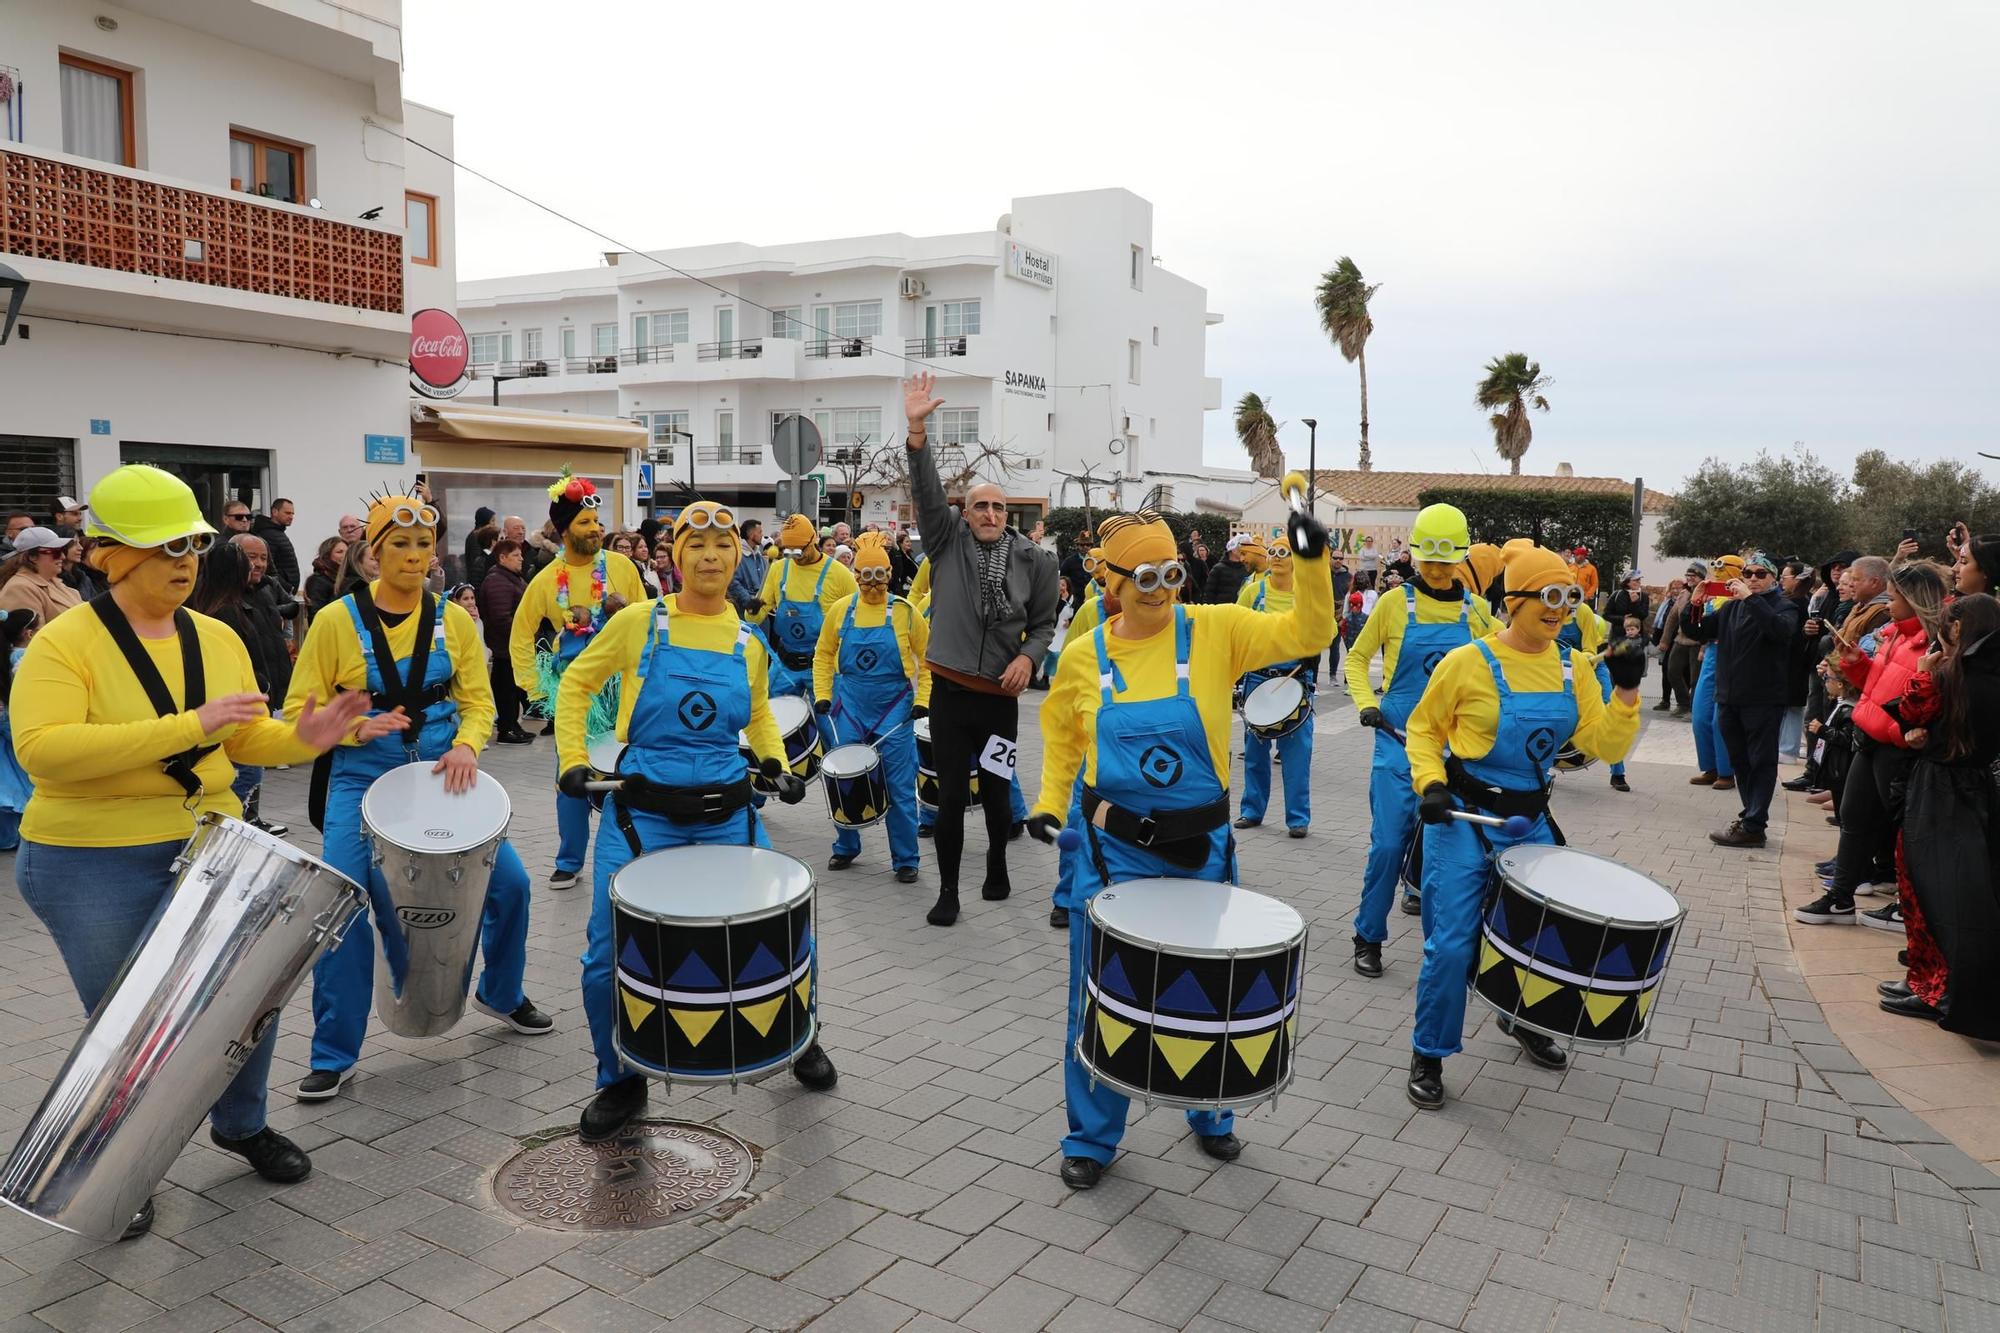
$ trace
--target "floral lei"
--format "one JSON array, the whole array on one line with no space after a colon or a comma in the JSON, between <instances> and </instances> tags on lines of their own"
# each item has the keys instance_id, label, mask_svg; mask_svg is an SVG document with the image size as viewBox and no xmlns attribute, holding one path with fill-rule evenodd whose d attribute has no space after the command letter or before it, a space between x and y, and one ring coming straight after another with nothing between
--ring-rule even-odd
<instances>
[{"instance_id":1,"label":"floral lei","mask_svg":"<svg viewBox=\"0 0 2000 1333\"><path fill-rule=\"evenodd\" d=\"M588 625L576 623L570 616L570 583L568 563L559 559L555 582L555 604L563 614L563 631L577 637L587 638L597 633L606 621L605 602L607 582L607 567L606 554L601 548L594 560L591 577L591 592L595 602Z\"/></svg>"}]
</instances>

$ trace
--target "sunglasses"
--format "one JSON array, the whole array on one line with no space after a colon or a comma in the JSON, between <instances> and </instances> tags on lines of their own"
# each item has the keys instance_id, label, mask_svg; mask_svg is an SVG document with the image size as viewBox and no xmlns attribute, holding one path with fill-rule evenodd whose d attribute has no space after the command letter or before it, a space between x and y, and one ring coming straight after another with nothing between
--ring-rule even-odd
<instances>
[{"instance_id":1,"label":"sunglasses","mask_svg":"<svg viewBox=\"0 0 2000 1333\"><path fill-rule=\"evenodd\" d=\"M1509 592L1504 595L1510 599L1537 599L1552 609L1574 609L1584 602L1584 593L1581 587L1574 584L1552 584L1533 592Z\"/></svg>"},{"instance_id":2,"label":"sunglasses","mask_svg":"<svg viewBox=\"0 0 2000 1333\"><path fill-rule=\"evenodd\" d=\"M1774 577L1772 571L1759 568L1746 568L1743 572L1743 577L1747 579L1762 579Z\"/></svg>"},{"instance_id":3,"label":"sunglasses","mask_svg":"<svg viewBox=\"0 0 2000 1333\"><path fill-rule=\"evenodd\" d=\"M724 507L711 510L696 509L684 511L677 524L677 529L706 530L710 529L731 530L737 526L733 513Z\"/></svg>"},{"instance_id":4,"label":"sunglasses","mask_svg":"<svg viewBox=\"0 0 2000 1333\"><path fill-rule=\"evenodd\" d=\"M250 515L248 511L241 512L231 512L224 515L226 521L237 522L244 522L250 520Z\"/></svg>"},{"instance_id":5,"label":"sunglasses","mask_svg":"<svg viewBox=\"0 0 2000 1333\"><path fill-rule=\"evenodd\" d=\"M1413 542L1411 549L1420 559L1435 560L1457 560L1461 553L1459 545L1451 538L1426 538Z\"/></svg>"},{"instance_id":6,"label":"sunglasses","mask_svg":"<svg viewBox=\"0 0 2000 1333\"><path fill-rule=\"evenodd\" d=\"M177 559L192 554L198 556L206 554L215 544L216 536L212 533L199 533L176 538L160 544L157 549L171 558Z\"/></svg>"},{"instance_id":7,"label":"sunglasses","mask_svg":"<svg viewBox=\"0 0 2000 1333\"><path fill-rule=\"evenodd\" d=\"M857 582L861 584L887 584L891 579L892 571L885 568L870 568L868 569L858 569L854 571Z\"/></svg>"},{"instance_id":8,"label":"sunglasses","mask_svg":"<svg viewBox=\"0 0 2000 1333\"><path fill-rule=\"evenodd\" d=\"M1126 569L1107 560L1103 563L1106 568L1132 581L1140 593L1151 593L1162 588L1177 589L1185 584L1187 577L1187 567L1178 560L1142 564L1135 569Z\"/></svg>"}]
</instances>

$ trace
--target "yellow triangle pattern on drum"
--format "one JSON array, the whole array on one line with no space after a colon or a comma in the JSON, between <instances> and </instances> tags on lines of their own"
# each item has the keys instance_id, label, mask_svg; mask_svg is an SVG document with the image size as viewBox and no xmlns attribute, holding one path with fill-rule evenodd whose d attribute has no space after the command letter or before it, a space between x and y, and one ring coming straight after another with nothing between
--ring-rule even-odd
<instances>
[{"instance_id":1,"label":"yellow triangle pattern on drum","mask_svg":"<svg viewBox=\"0 0 2000 1333\"><path fill-rule=\"evenodd\" d=\"M784 1001L783 993L771 999L754 1004L738 1006L737 1011L753 1028L761 1036L767 1036Z\"/></svg>"},{"instance_id":2,"label":"yellow triangle pattern on drum","mask_svg":"<svg viewBox=\"0 0 2000 1333\"><path fill-rule=\"evenodd\" d=\"M1253 1078L1259 1073L1278 1032L1275 1027L1258 1035L1231 1039L1231 1044Z\"/></svg>"},{"instance_id":3,"label":"yellow triangle pattern on drum","mask_svg":"<svg viewBox=\"0 0 2000 1333\"><path fill-rule=\"evenodd\" d=\"M1188 1073L1216 1043L1212 1040L1203 1040L1155 1034L1153 1041L1177 1076L1184 1078Z\"/></svg>"},{"instance_id":4,"label":"yellow triangle pattern on drum","mask_svg":"<svg viewBox=\"0 0 2000 1333\"><path fill-rule=\"evenodd\" d=\"M1640 1016L1643 1020L1647 1014L1656 995L1656 989L1649 989L1638 993L1638 1007Z\"/></svg>"},{"instance_id":5,"label":"yellow triangle pattern on drum","mask_svg":"<svg viewBox=\"0 0 2000 1333\"><path fill-rule=\"evenodd\" d=\"M1100 1039L1107 1056L1113 1056L1135 1030L1133 1026L1112 1018L1100 1008L1096 1015Z\"/></svg>"},{"instance_id":6,"label":"yellow triangle pattern on drum","mask_svg":"<svg viewBox=\"0 0 2000 1333\"><path fill-rule=\"evenodd\" d=\"M722 1009L677 1009L670 1006L667 1011L692 1046L699 1046L724 1012Z\"/></svg>"},{"instance_id":7,"label":"yellow triangle pattern on drum","mask_svg":"<svg viewBox=\"0 0 2000 1333\"><path fill-rule=\"evenodd\" d=\"M802 978L793 988L798 997L799 1003L803 1006L810 1007L810 1000L812 977L809 973L806 977Z\"/></svg>"},{"instance_id":8,"label":"yellow triangle pattern on drum","mask_svg":"<svg viewBox=\"0 0 2000 1333\"><path fill-rule=\"evenodd\" d=\"M1477 972L1483 974L1502 961L1502 956L1489 941L1482 939Z\"/></svg>"},{"instance_id":9,"label":"yellow triangle pattern on drum","mask_svg":"<svg viewBox=\"0 0 2000 1333\"><path fill-rule=\"evenodd\" d=\"M655 1003L643 999L631 992L621 988L619 994L627 1015L630 1027L634 1029L638 1029L657 1007Z\"/></svg>"},{"instance_id":10,"label":"yellow triangle pattern on drum","mask_svg":"<svg viewBox=\"0 0 2000 1333\"><path fill-rule=\"evenodd\" d=\"M1295 1011L1292 1016L1287 1019L1285 1026L1288 1046L1295 1047L1297 1042L1297 1015Z\"/></svg>"},{"instance_id":11,"label":"yellow triangle pattern on drum","mask_svg":"<svg viewBox=\"0 0 2000 1333\"><path fill-rule=\"evenodd\" d=\"M1515 967L1517 980L1524 1005L1531 1007L1562 988L1561 983L1528 973L1523 968Z\"/></svg>"},{"instance_id":12,"label":"yellow triangle pattern on drum","mask_svg":"<svg viewBox=\"0 0 2000 1333\"><path fill-rule=\"evenodd\" d=\"M1603 993L1586 991L1584 995L1584 1005L1593 1023L1601 1026L1622 1004L1627 996L1619 993Z\"/></svg>"}]
</instances>

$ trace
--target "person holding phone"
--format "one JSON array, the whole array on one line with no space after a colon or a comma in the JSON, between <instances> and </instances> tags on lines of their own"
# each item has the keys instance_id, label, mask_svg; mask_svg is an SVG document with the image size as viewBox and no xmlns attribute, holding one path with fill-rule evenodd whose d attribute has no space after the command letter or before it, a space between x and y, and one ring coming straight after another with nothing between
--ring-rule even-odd
<instances>
[{"instance_id":1,"label":"person holding phone","mask_svg":"<svg viewBox=\"0 0 2000 1333\"><path fill-rule=\"evenodd\" d=\"M1740 815L1725 830L1710 834L1710 840L1719 846L1744 848L1765 846L1769 806L1776 787L1780 725L1787 698L1786 670L1792 642L1801 624L1799 607L1777 587L1777 563L1757 552L1743 562L1742 576L1729 583L1729 601L1710 614L1708 626L1714 636L1708 652L1716 661L1715 675L1717 727L1733 770L1739 775Z\"/></svg>"},{"instance_id":2,"label":"person holding phone","mask_svg":"<svg viewBox=\"0 0 2000 1333\"><path fill-rule=\"evenodd\" d=\"M1742 574L1743 560L1736 554L1725 554L1712 563L1709 579L1696 590L1684 619L1682 633L1700 645L1700 661L1695 681L1692 718L1700 770L1689 783L1727 791L1736 785L1729 755L1722 743L1715 722L1717 657L1712 647L1714 632L1708 621L1709 614L1730 600L1729 583Z\"/></svg>"}]
</instances>

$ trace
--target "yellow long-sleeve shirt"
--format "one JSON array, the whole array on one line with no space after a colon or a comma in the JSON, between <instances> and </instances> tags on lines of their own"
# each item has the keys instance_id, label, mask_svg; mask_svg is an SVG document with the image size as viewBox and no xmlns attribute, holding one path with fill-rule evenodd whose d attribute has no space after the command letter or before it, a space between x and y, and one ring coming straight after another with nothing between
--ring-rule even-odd
<instances>
[{"instance_id":1,"label":"yellow long-sleeve shirt","mask_svg":"<svg viewBox=\"0 0 2000 1333\"><path fill-rule=\"evenodd\" d=\"M1431 783L1446 781L1444 748L1462 759L1479 759L1491 752L1498 729L1499 699L1489 666L1477 642L1452 649L1435 669L1405 731L1413 786L1419 794ZM1639 733L1639 704L1602 700L1596 679L1580 654L1573 654L1572 690L1579 720L1571 742L1583 753L1608 762L1623 760ZM1510 689L1516 692L1548 692L1562 689L1561 654L1552 647L1536 654L1520 652L1496 637L1485 642L1499 660Z\"/></svg>"},{"instance_id":2,"label":"yellow long-sleeve shirt","mask_svg":"<svg viewBox=\"0 0 2000 1333\"><path fill-rule=\"evenodd\" d=\"M44 844L81 847L136 846L185 839L201 813L241 814L241 804L230 789L237 761L258 766L305 762L315 751L298 741L293 723L267 718L205 734L191 709L161 719L96 612L74 608L38 632L16 671L9 708L16 756L36 785L21 825L21 836ZM207 699L259 690L247 650L235 632L221 622L191 611L200 647ZM198 744L220 745L194 769L203 793L190 810L181 786L163 771L160 761ZM139 640L173 697L184 699L182 659L178 637Z\"/></svg>"},{"instance_id":3,"label":"yellow long-sleeve shirt","mask_svg":"<svg viewBox=\"0 0 2000 1333\"><path fill-rule=\"evenodd\" d=\"M1382 594L1348 652L1344 666L1347 689L1357 711L1381 704L1370 683L1368 667L1379 649L1383 660L1383 691L1387 691L1393 681L1408 620L1407 596L1398 588ZM1416 594L1417 619L1420 624L1452 623L1460 619L1460 603L1427 596L1420 589ZM1499 629L1483 596L1472 595L1467 620L1474 642Z\"/></svg>"},{"instance_id":4,"label":"yellow long-sleeve shirt","mask_svg":"<svg viewBox=\"0 0 2000 1333\"><path fill-rule=\"evenodd\" d=\"M1245 672L1322 652L1331 640L1333 629L1332 591L1323 556L1314 560L1298 559L1298 595L1291 611L1258 613L1239 606L1200 605L1184 608L1191 620L1190 691L1201 716L1215 773L1227 784L1233 682ZM1035 812L1065 818L1077 774L1094 784L1097 768L1096 726L1101 697L1094 633L1069 638L1041 714L1045 762ZM1126 684L1117 701L1140 702L1171 696L1177 689L1173 624L1144 640L1121 639L1114 631L1123 616L1113 616L1105 632L1106 649Z\"/></svg>"},{"instance_id":5,"label":"yellow long-sleeve shirt","mask_svg":"<svg viewBox=\"0 0 2000 1333\"><path fill-rule=\"evenodd\" d=\"M1257 597L1260 590L1264 592L1265 600L1263 610L1267 613L1276 614L1291 610L1295 603L1295 593L1293 589L1279 589L1271 583L1268 576L1261 576L1246 580L1237 597L1237 605L1257 609Z\"/></svg>"},{"instance_id":6,"label":"yellow long-sleeve shirt","mask_svg":"<svg viewBox=\"0 0 2000 1333\"><path fill-rule=\"evenodd\" d=\"M613 676L633 671L640 663L656 613L656 601L646 600L617 612L571 664L561 681L556 712L559 772L587 763L586 716L589 702ZM679 611L678 593L661 599L669 612L668 639L673 646L718 653L719 669L728 669L742 623L732 606L713 616ZM784 742L770 714L768 703L768 662L765 644L753 633L746 644L745 661L753 711L747 731L753 753L760 759L785 757ZM643 688L633 674L621 688L616 737L629 742L630 718ZM717 782L732 781L741 775L739 767L714 775Z\"/></svg>"},{"instance_id":7,"label":"yellow long-sleeve shirt","mask_svg":"<svg viewBox=\"0 0 2000 1333\"><path fill-rule=\"evenodd\" d=\"M315 616L296 660L285 711L295 717L307 692L328 700L340 689L351 691L368 689L367 667L352 617L344 606L333 604L336 614ZM460 713L454 744L468 744L477 755L486 745L497 714L486 669L483 642L476 621L455 602L443 602L446 643L454 667L449 692ZM420 614L414 611L392 626L385 622L386 635L401 672L408 669L401 664L413 653ZM351 731L344 744L357 744ZM379 580L370 585L371 596L379 587ZM414 741L414 732L405 732L403 738Z\"/></svg>"},{"instance_id":8,"label":"yellow long-sleeve shirt","mask_svg":"<svg viewBox=\"0 0 2000 1333\"><path fill-rule=\"evenodd\" d=\"M849 567L827 557L809 566L788 559L774 562L767 573L760 595L761 606L751 620L761 623L774 613L779 599L780 577L785 577L783 592L785 599L800 602L811 601L818 586L818 600L823 612L830 616L832 607L841 600L857 593L858 585ZM819 584L822 568L826 571L824 585Z\"/></svg>"},{"instance_id":9,"label":"yellow long-sleeve shirt","mask_svg":"<svg viewBox=\"0 0 2000 1333\"><path fill-rule=\"evenodd\" d=\"M930 623L909 600L897 598L893 626L906 678L913 681L912 704L928 707L930 676L925 660ZM814 653L814 697L820 700L831 700L840 657L840 632L852 599L844 598L828 610ZM867 629L881 626L891 603L874 606L863 599L855 609L855 629Z\"/></svg>"},{"instance_id":10,"label":"yellow long-sleeve shirt","mask_svg":"<svg viewBox=\"0 0 2000 1333\"><path fill-rule=\"evenodd\" d=\"M591 588L594 560L569 565L567 547L562 554L534 576L519 602L511 628L510 658L517 685L532 698L541 698L541 687L536 663L535 640L544 622L559 626L568 618L556 604L558 571L566 567L569 572L569 602L572 611L579 606L594 609L599 603ZM616 552L605 552L607 591L625 600L628 606L649 600L649 595L634 561Z\"/></svg>"},{"instance_id":11,"label":"yellow long-sleeve shirt","mask_svg":"<svg viewBox=\"0 0 2000 1333\"><path fill-rule=\"evenodd\" d=\"M927 557L920 560L918 570L913 579L907 595L909 600L921 609L928 605L931 593L931 563Z\"/></svg>"}]
</instances>

